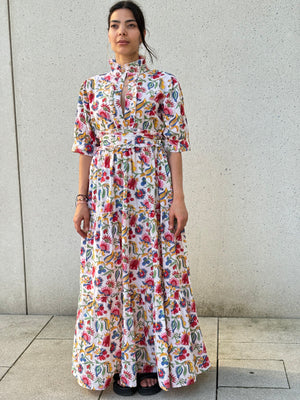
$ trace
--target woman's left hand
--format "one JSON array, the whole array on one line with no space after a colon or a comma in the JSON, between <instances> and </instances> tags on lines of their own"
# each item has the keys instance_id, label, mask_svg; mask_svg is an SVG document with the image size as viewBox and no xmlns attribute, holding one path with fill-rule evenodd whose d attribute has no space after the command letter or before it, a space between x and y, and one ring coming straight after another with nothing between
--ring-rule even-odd
<instances>
[{"instance_id":1,"label":"woman's left hand","mask_svg":"<svg viewBox=\"0 0 300 400\"><path fill-rule=\"evenodd\" d=\"M175 231L175 237L177 238L183 230L187 222L188 218L188 212L186 208L184 200L180 200L174 199L172 204L170 208L169 217L169 230L173 232ZM175 227L175 218L176 220L176 230Z\"/></svg>"}]
</instances>

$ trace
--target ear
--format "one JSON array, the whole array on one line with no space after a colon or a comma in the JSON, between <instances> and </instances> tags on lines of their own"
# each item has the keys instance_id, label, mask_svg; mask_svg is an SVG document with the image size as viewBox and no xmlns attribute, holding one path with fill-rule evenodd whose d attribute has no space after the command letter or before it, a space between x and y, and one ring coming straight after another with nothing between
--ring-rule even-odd
<instances>
[{"instance_id":1,"label":"ear","mask_svg":"<svg viewBox=\"0 0 300 400\"><path fill-rule=\"evenodd\" d=\"M146 30L144 30L144 37L145 39L146 31ZM142 42L142 38L140 36L140 45Z\"/></svg>"}]
</instances>

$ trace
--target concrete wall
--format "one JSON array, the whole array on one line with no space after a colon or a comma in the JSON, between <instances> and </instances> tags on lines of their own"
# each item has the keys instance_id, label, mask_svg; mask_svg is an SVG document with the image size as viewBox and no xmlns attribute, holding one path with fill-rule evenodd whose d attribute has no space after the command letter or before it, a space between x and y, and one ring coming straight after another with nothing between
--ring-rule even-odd
<instances>
[{"instance_id":1,"label":"concrete wall","mask_svg":"<svg viewBox=\"0 0 300 400\"><path fill-rule=\"evenodd\" d=\"M163 2L142 0L141 4L145 13L150 33L149 42L157 51L159 58L155 63L156 67L175 74L182 84L190 130L192 151L183 155L185 196L189 214L187 232L193 288L199 315L300 317L299 191L299 56L299 26L296 0L269 1L265 0L217 1L168 0ZM107 39L107 13L112 1L9 0L0 2L0 26L1 142L5 149L1 153L1 264L0 313L72 314L76 311L79 286L79 252L80 240L73 228L74 197L77 192L78 156L71 153L75 112L80 84L85 78L109 70L107 59L112 56Z\"/></svg>"}]
</instances>

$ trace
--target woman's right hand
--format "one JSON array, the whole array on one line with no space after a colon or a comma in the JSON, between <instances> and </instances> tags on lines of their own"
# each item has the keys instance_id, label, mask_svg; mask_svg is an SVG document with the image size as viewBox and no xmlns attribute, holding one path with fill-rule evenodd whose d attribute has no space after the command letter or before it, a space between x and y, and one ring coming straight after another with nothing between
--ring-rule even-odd
<instances>
[{"instance_id":1,"label":"woman's right hand","mask_svg":"<svg viewBox=\"0 0 300 400\"><path fill-rule=\"evenodd\" d=\"M74 225L76 230L79 234L81 237L85 238L87 237L87 233L89 229L89 225L90 215L89 209L86 203L78 203L76 207L76 210L73 219ZM83 228L82 225L82 220L83 222Z\"/></svg>"}]
</instances>

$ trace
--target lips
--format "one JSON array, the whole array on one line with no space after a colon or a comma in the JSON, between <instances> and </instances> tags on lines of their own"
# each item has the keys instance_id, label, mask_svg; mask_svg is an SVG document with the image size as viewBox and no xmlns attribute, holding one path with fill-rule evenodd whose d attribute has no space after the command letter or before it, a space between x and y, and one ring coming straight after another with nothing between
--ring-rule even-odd
<instances>
[{"instance_id":1,"label":"lips","mask_svg":"<svg viewBox=\"0 0 300 400\"><path fill-rule=\"evenodd\" d=\"M117 42L119 44L127 44L130 42L122 40Z\"/></svg>"}]
</instances>

